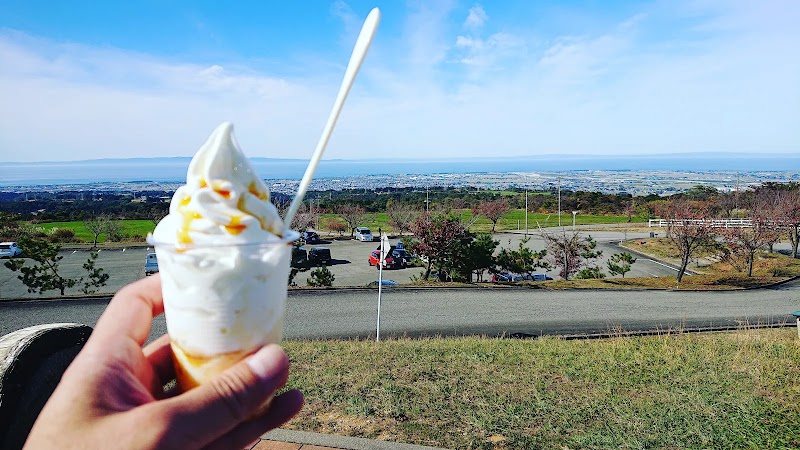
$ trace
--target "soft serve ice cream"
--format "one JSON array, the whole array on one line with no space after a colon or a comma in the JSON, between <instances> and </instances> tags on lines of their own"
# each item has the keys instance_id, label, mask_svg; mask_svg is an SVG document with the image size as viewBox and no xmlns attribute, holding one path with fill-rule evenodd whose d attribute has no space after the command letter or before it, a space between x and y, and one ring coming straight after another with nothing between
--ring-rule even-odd
<instances>
[{"instance_id":1,"label":"soft serve ice cream","mask_svg":"<svg viewBox=\"0 0 800 450\"><path fill-rule=\"evenodd\" d=\"M281 339L292 240L298 235L285 227L276 209L269 201L269 191L242 153L232 133L233 125L226 122L219 126L195 155L188 168L186 185L179 188L172 198L169 214L159 223L150 239L156 249L161 275L166 319L180 388L185 391L207 380L264 345Z\"/></svg>"}]
</instances>

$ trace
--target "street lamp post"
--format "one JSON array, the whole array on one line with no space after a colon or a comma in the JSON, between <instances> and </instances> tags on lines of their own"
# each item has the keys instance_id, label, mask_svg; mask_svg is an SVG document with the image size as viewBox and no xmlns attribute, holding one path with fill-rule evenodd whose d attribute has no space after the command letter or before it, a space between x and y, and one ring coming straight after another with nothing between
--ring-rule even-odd
<instances>
[{"instance_id":1,"label":"street lamp post","mask_svg":"<svg viewBox=\"0 0 800 450\"><path fill-rule=\"evenodd\" d=\"M575 231L576 225L576 216L579 211L572 211L573 219L573 231Z\"/></svg>"}]
</instances>

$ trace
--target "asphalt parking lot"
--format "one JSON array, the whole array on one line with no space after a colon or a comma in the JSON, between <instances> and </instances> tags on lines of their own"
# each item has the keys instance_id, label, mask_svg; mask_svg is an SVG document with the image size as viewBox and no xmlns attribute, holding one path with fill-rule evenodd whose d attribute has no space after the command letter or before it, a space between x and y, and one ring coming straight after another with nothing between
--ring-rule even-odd
<instances>
[{"instance_id":1,"label":"asphalt parking lot","mask_svg":"<svg viewBox=\"0 0 800 450\"><path fill-rule=\"evenodd\" d=\"M322 243L305 246L309 249L314 246L324 246L330 249L333 261L329 268L335 277L334 286L363 286L378 279L378 270L367 263L370 252L379 246L379 242L363 242L352 240L326 240ZM144 263L146 254L153 249L142 246L134 246L122 249L104 249L100 251L96 265L110 275L107 285L100 289L100 293L112 293L129 283L144 277ZM0 261L0 298L27 298L56 297L60 294L56 291L49 291L44 294L28 293L27 289L17 277L18 273L14 273L2 266ZM62 274L69 278L85 276L86 273L82 266L89 256L88 250L76 250L68 249L61 252L63 258L60 263ZM647 233L624 233L613 231L588 231L598 242L598 249L603 251L604 258L622 250L612 242L622 238L635 239L646 237ZM631 277L666 276L675 275L674 270L662 264L640 257L626 276ZM412 277L420 275L424 269L417 267L401 269L384 270L383 277L401 284L409 283ZM499 248L506 247L516 248L521 240L525 237L523 233L497 233L493 236L500 244ZM533 233L528 246L536 251L544 248L544 241ZM294 280L300 286L305 286L310 272L300 272ZM80 295L82 284L68 290L67 294ZM557 270L543 271L553 278L557 278ZM394 238L389 241L395 244L400 239Z\"/></svg>"},{"instance_id":2,"label":"asphalt parking lot","mask_svg":"<svg viewBox=\"0 0 800 450\"><path fill-rule=\"evenodd\" d=\"M378 279L378 269L368 264L369 253L379 246L379 242L361 242L353 240L324 240L323 242L305 246L307 250L317 245L330 248L333 261L329 268L335 277L334 286L363 286ZM145 277L144 270L145 255L152 251L152 247L135 246L122 249L100 249L96 265L110 275L107 285L100 289L100 293L112 293L135 280ZM44 294L28 293L27 289L17 277L18 273L14 273L2 266L0 261L0 298L34 298L56 296L60 294L56 291L49 291ZM82 265L88 260L89 250L65 250L61 252L60 270L63 276L70 278L76 278L87 275ZM384 270L384 279L390 279L402 284L410 282L411 277L422 273L422 268L416 268ZM300 286L307 285L306 280L311 275L310 271L298 273L294 281ZM67 294L80 295L82 284L67 290ZM399 239L392 239L391 243L396 243Z\"/></svg>"}]
</instances>

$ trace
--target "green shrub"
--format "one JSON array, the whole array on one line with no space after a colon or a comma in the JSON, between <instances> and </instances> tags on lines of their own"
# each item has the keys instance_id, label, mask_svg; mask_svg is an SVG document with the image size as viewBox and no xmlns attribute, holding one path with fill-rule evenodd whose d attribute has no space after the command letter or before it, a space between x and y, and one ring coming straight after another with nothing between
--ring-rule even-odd
<instances>
[{"instance_id":1,"label":"green shrub","mask_svg":"<svg viewBox=\"0 0 800 450\"><path fill-rule=\"evenodd\" d=\"M311 271L311 276L307 278L307 282L309 286L317 287L326 286L332 286L335 277L332 273L327 267L323 266L318 268Z\"/></svg>"},{"instance_id":2,"label":"green shrub","mask_svg":"<svg viewBox=\"0 0 800 450\"><path fill-rule=\"evenodd\" d=\"M49 233L47 237L48 240L53 243L68 243L77 241L74 230L67 228L53 228Z\"/></svg>"}]
</instances>

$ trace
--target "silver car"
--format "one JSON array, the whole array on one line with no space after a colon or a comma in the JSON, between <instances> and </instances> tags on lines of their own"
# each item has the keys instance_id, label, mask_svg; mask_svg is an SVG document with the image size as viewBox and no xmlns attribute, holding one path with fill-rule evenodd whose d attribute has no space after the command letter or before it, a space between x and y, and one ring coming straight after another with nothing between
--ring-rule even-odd
<instances>
[{"instance_id":1,"label":"silver car","mask_svg":"<svg viewBox=\"0 0 800 450\"><path fill-rule=\"evenodd\" d=\"M22 250L16 242L0 242L0 258L11 258L19 256L22 254Z\"/></svg>"}]
</instances>

